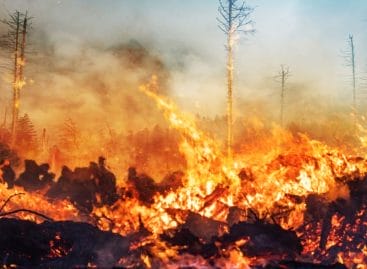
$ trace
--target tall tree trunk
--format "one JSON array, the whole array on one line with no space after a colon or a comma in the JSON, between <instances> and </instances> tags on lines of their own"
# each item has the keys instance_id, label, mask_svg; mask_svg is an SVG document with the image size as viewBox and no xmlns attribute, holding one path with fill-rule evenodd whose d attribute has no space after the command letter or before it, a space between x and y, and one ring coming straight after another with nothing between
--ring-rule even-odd
<instances>
[{"instance_id":1,"label":"tall tree trunk","mask_svg":"<svg viewBox=\"0 0 367 269\"><path fill-rule=\"evenodd\" d=\"M20 55L19 72L19 79L20 85L18 88L18 99L20 99L20 91L21 89L24 85L24 75L25 57L26 40L28 17L27 19L27 14L26 12L23 23L22 36L21 51Z\"/></svg>"},{"instance_id":2,"label":"tall tree trunk","mask_svg":"<svg viewBox=\"0 0 367 269\"><path fill-rule=\"evenodd\" d=\"M20 14L21 13L17 12L16 23L15 58L14 76L13 97L13 108L12 131L12 136L11 145L14 146L16 142L17 132L17 123L19 116L20 96L20 92L24 84L24 76L25 54L27 27L28 22L27 13L24 16L21 35L22 38L21 43L19 41L20 35ZM20 43L20 53L19 50L19 43Z\"/></svg>"},{"instance_id":3,"label":"tall tree trunk","mask_svg":"<svg viewBox=\"0 0 367 269\"><path fill-rule=\"evenodd\" d=\"M353 36L350 36L351 53L351 57L352 73L352 79L353 79L352 83L353 89L353 109L356 110L356 82L355 65L355 50L354 45Z\"/></svg>"},{"instance_id":4,"label":"tall tree trunk","mask_svg":"<svg viewBox=\"0 0 367 269\"><path fill-rule=\"evenodd\" d=\"M19 112L19 101L18 97L19 89L18 91L19 85L19 41L20 19L20 14L17 10L16 15L16 27L15 38L14 59L14 69L13 88L13 92L12 113L12 120L11 143L12 147L15 144L16 140L16 128Z\"/></svg>"},{"instance_id":5,"label":"tall tree trunk","mask_svg":"<svg viewBox=\"0 0 367 269\"><path fill-rule=\"evenodd\" d=\"M356 79L355 60L355 50L353 37L351 34L349 37L350 41L351 53L351 60L352 74L352 78L353 96L353 103L352 105L354 121L354 126L356 132L357 126L357 108L356 89Z\"/></svg>"},{"instance_id":6,"label":"tall tree trunk","mask_svg":"<svg viewBox=\"0 0 367 269\"><path fill-rule=\"evenodd\" d=\"M219 28L225 33L227 40L226 39L227 62L227 114L226 112L227 120L227 139L226 144L228 160L231 160L233 156L233 108L233 91L234 69L234 49L235 35L239 32L248 33L253 32L253 30L247 29L241 29L251 24L252 22L249 17L253 10L254 9L246 5L244 1L232 0L226 0L224 5L224 0L219 0L219 10L220 18L217 18L219 24Z\"/></svg>"},{"instance_id":7,"label":"tall tree trunk","mask_svg":"<svg viewBox=\"0 0 367 269\"><path fill-rule=\"evenodd\" d=\"M227 59L227 99L227 156L230 160L232 157L233 135L233 79L234 75L233 74L234 70L233 57L233 51L234 33L232 17L233 2L228 0L229 8L229 13L228 20L229 30L227 38L227 54L228 52Z\"/></svg>"}]
</instances>

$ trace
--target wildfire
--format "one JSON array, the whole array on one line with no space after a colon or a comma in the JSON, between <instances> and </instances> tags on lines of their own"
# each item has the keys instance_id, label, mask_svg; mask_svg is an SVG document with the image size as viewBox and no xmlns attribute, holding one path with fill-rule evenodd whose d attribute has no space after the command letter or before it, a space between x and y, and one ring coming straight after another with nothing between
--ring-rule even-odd
<instances>
[{"instance_id":1,"label":"wildfire","mask_svg":"<svg viewBox=\"0 0 367 269\"><path fill-rule=\"evenodd\" d=\"M331 147L300 134L294 135L284 130L279 130L276 126L273 135L274 147L260 158L256 155L256 162L252 161L254 149L247 152L234 154L233 160L228 160L222 152L222 145L213 139L209 135L198 129L193 119L179 110L172 102L156 93L157 85L156 76L150 83L141 87L141 91L154 100L172 127L178 130L182 136L180 151L185 157L187 165L182 187L164 194L157 194L152 205L147 206L136 200L120 201L111 210L107 208L97 209L95 213L101 215L101 212L115 223L114 231L123 234L127 234L137 229L138 217L140 216L146 228L154 234L159 234L183 224L187 216L184 212L193 212L205 217L227 223L230 208L234 206L248 213L245 219L249 218L248 209L256 212L257 219L275 219L284 229L297 229L305 224L304 216L307 209L305 200L300 198L313 194L325 194L328 201L333 201L341 197L348 197L349 193L338 180L344 178L355 179L364 176L367 170L366 161L343 154L341 150ZM311 233L307 233L304 242L304 252L311 256L317 252L319 239L313 240ZM351 259L362 265L366 258L362 246L360 254L341 255L340 259L347 264ZM341 243L333 233L338 229L338 219L332 218L332 233L326 245L326 249ZM251 264L247 258L239 256L238 252L234 250L229 253L230 260L237 264ZM107 228L103 220L100 224L102 228ZM144 261L149 265L149 260L144 256ZM312 230L320 232L320 227ZM127 227L126 223L134 224Z\"/></svg>"},{"instance_id":2,"label":"wildfire","mask_svg":"<svg viewBox=\"0 0 367 269\"><path fill-rule=\"evenodd\" d=\"M161 261L168 268L177 268L177 264L207 266L207 260L186 254L181 256L178 249L169 246L158 237L171 229L182 227L190 216L198 216L217 222L220 235L226 234L233 223L252 219L279 224L282 228L295 230L302 240L304 256L311 260L322 261L321 257L330 250L341 246L343 242L354 241L352 233L366 226L366 209L361 209L354 215L356 223L345 224L349 213L335 214L330 218L330 232L326 238L322 234L326 221L307 224L308 205L306 200L318 195L324 199L325 204L337 202L339 198L349 198L350 192L344 183L364 177L367 171L366 159L345 155L342 150L311 139L304 134L293 134L275 125L270 136L258 142L254 148L248 147L246 151L235 151L233 157L229 159L223 152L223 144L198 128L193 118L183 112L171 101L157 93L157 78L153 76L152 81L139 89L156 102L157 106L162 110L169 124L181 134L180 153L185 157L186 167L182 179L182 185L163 192L156 192L150 204L141 200L134 193L116 201L112 206L95 207L90 216L85 216L84 220L90 221L89 217L103 230L109 230L125 236L133 234L143 227L150 234L131 248L137 248L154 243L150 255L143 253L138 257L148 269L152 267L152 257ZM23 208L39 212L56 220L78 220L83 219L71 203L66 200L58 201L47 201L41 193L23 193L18 187L9 191L2 184L1 199L5 202L0 213L12 211ZM223 257L215 261L218 266L229 269L234 263L240 268L250 268L254 265L265 264L264 258L246 257L241 249L248 241L242 240L222 250ZM361 241L357 247L338 254L338 261L350 266L357 264L362 268L367 256L367 245ZM68 251L58 246L62 239L57 236L50 243L52 251L49 255L57 257ZM21 218L39 221L39 216L20 210L18 214ZM238 216L233 217L233 209L239 211ZM327 215L330 208L324 208ZM15 194L9 201L5 200Z\"/></svg>"}]
</instances>

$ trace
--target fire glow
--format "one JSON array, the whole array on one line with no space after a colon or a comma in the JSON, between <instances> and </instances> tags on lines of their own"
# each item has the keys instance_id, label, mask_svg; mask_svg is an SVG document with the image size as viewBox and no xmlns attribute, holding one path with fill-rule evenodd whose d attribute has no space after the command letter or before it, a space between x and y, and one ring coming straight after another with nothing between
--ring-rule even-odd
<instances>
[{"instance_id":1,"label":"fire glow","mask_svg":"<svg viewBox=\"0 0 367 269\"><path fill-rule=\"evenodd\" d=\"M367 260L365 238L359 238L361 231L365 231L367 225L365 204L357 205L350 196L354 190L352 185L365 184L367 164L364 158L357 158L343 154L339 149L333 148L300 134L295 136L280 129L274 132L274 140L284 140L261 160L257 160L257 165L246 165L251 156L235 154L233 160L228 160L220 151L220 144L202 131L198 129L193 119L183 113L169 100L150 90L152 85L156 86L156 77L151 82L141 87L142 91L154 100L173 128L177 129L181 134L180 152L184 155L187 162L187 168L181 177L182 184L156 193L152 198L152 202L148 203L139 199L139 193L132 184L118 190L122 196L129 189L133 194L129 197L119 199L112 206L94 207L91 216L96 216L97 226L103 230L109 230L127 237L137 233L143 226L148 232L129 245L132 252L144 249L149 253L139 256L133 263L150 267L208 266L213 263L220 267L254 268L283 258L284 253L279 255L263 254L258 256L246 255L245 249L254 242L252 237L244 236L228 244L222 240L236 224L246 223L250 225L277 225L286 231L294 231L301 240L303 250L296 259L300 262L307 262L331 264L338 262L353 267L362 268ZM12 190L6 190L3 184L1 194L4 200L15 193L19 193L2 207L2 212L9 212L21 208L33 210L48 216L55 220L81 220L88 221L88 217L79 212L69 201L65 200L50 203L42 194L24 192L19 186ZM219 252L208 259L190 253L189 246L175 246L162 239L162 235L177 232L187 226L192 233L200 238L202 244L208 244L214 240ZM59 234L50 243L52 256L67 255L68 251L55 244L61 240ZM40 217L26 212L19 212L17 217L40 222ZM121 257L120 266L128 266L132 261ZM191 218L200 229L208 229L200 232L189 225ZM337 208L343 200L345 204L345 213ZM211 226L211 221L217 225L214 234ZM322 209L311 209L320 205L329 207ZM138 181L140 175L135 175Z\"/></svg>"},{"instance_id":2,"label":"fire glow","mask_svg":"<svg viewBox=\"0 0 367 269\"><path fill-rule=\"evenodd\" d=\"M162 129L158 126L140 131L131 131L125 136L116 132L106 119L103 130L81 131L71 117L62 126L59 142L49 147L47 130L43 127L40 148L29 143L35 132L28 115L18 116L22 109L21 92L29 86L23 72L28 63L26 48L30 18L27 13L15 12L9 24L15 40L14 59L14 78L12 82L11 128L7 128L6 117L1 128L0 201L0 230L5 232L0 235L0 264L5 268L19 267L62 268L242 268L246 269L345 268L367 269L367 130L364 118L357 113L354 61L354 38L349 36L349 44L352 49L353 83L353 106L351 118L353 133L343 141L336 134L332 143L323 138L318 139L297 126L286 125L284 109L287 78L291 75L288 67L281 65L281 103L279 124L272 123L270 127L257 117L246 118L247 135L236 130L233 89L235 84L235 46L240 37L240 32L253 33L255 28L250 16L254 9L237 0L219 1L219 28L226 34L227 114L220 123L208 120L211 129L228 129L225 135L209 131L202 118L191 115L174 102L161 83L163 64L156 58L137 45L115 51L128 55L128 61L142 63L143 67L129 66L131 79L143 84L130 95L125 96L127 106L141 117L132 103L148 106L147 113L159 113L168 129ZM119 80L113 81L117 88L123 87ZM96 82L88 76L87 84Z\"/></svg>"}]
</instances>

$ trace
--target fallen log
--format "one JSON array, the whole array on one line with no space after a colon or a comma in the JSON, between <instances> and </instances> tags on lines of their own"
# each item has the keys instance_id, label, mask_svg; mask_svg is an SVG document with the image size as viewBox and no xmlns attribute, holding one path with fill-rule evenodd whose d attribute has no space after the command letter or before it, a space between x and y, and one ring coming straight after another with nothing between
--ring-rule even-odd
<instances>
[{"instance_id":1,"label":"fallen log","mask_svg":"<svg viewBox=\"0 0 367 269\"><path fill-rule=\"evenodd\" d=\"M233 225L230 229L229 233L218 239L224 247L242 240L243 242L239 247L244 254L249 257L257 257L266 256L270 254L273 255L285 256L293 258L300 254L302 250L301 242L294 231L289 231L282 229L279 225L260 222L253 223L242 222Z\"/></svg>"},{"instance_id":2,"label":"fallen log","mask_svg":"<svg viewBox=\"0 0 367 269\"><path fill-rule=\"evenodd\" d=\"M274 265L269 265L264 269L348 269L345 265L338 263L330 265L315 264L292 261L282 261Z\"/></svg>"},{"instance_id":3,"label":"fallen log","mask_svg":"<svg viewBox=\"0 0 367 269\"><path fill-rule=\"evenodd\" d=\"M65 268L86 267L91 264L101 267L111 267L115 265L121 257L126 256L129 250L130 241L129 239L110 232L104 232L89 224L68 221L62 222L45 222L38 224L28 221L14 219L0 218L0 258L1 256L0 265L6 267L14 264L19 267L46 268Z\"/></svg>"}]
</instances>

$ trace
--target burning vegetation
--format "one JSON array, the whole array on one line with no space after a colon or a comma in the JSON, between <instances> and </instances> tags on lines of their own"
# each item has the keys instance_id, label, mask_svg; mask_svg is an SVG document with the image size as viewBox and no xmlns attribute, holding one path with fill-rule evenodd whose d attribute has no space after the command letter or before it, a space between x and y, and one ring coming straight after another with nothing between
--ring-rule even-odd
<instances>
[{"instance_id":1,"label":"burning vegetation","mask_svg":"<svg viewBox=\"0 0 367 269\"><path fill-rule=\"evenodd\" d=\"M293 134L281 128L273 130L273 150L259 156L237 152L230 160L219 150L224 146L197 127L194 120L180 111L172 102L152 91L157 86L155 78L140 90L155 101L171 125L180 135L179 150L185 161L185 169L169 174L161 181L157 181L133 167L129 168L125 180L119 181L107 167L103 157L87 166L73 169L64 166L57 180L47 164L39 164L30 160L25 161L25 170L16 178L8 161L2 164L2 177L1 194L3 202L0 223L7 232L1 239L1 251L4 265L16 264L26 266L109 266L159 268L207 267L232 268L343 268L363 268L367 261L366 242L367 216L366 212L367 162L364 157L350 155L300 134ZM24 221L8 219L11 217L34 221L40 225ZM29 246L30 242L36 242L37 249Z\"/></svg>"},{"instance_id":2,"label":"burning vegetation","mask_svg":"<svg viewBox=\"0 0 367 269\"><path fill-rule=\"evenodd\" d=\"M25 75L27 38L32 18L26 13L16 12L3 22L11 28L5 39L1 44L14 52L11 112L11 123L7 124L7 109L0 131L0 265L6 268L18 267L23 268L234 268L254 269L339 268L367 269L367 175L366 134L362 116L357 114L353 37L351 36L353 83L353 115L346 120L320 120L317 127L287 122L285 111L286 87L290 73L287 67L282 65L278 78L281 83L280 123L268 125L257 117L236 118L233 106L234 54L235 42L240 32L254 33L253 23L250 18L254 9L239 0L222 0L219 7L219 26L226 35L227 65L227 115L213 120L183 112L167 95L163 89L169 86L169 71L160 59L136 42L109 48L107 56L123 60L113 63L133 77L123 80L128 90L120 96L130 113L126 117L140 117L155 118L157 124L123 133L110 126L108 116L115 115L116 104L108 96L110 87L116 90L121 84L115 73L102 79L99 70L76 75L75 80L93 90L97 87L96 94L105 101L106 115L99 111L93 119L99 123L104 119L103 127L86 129L72 117L57 122L51 132L45 128L38 132L29 115L19 116L21 91L28 84ZM60 76L73 76L67 68L58 65L55 72ZM95 105L93 98L87 93L84 97ZM79 63L86 64L88 57L83 57ZM135 124L144 127L144 119ZM75 102L75 107L86 104ZM346 128L335 128L339 124ZM135 87L140 90L129 91Z\"/></svg>"}]
</instances>

